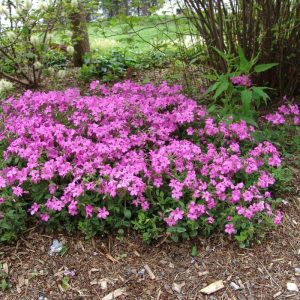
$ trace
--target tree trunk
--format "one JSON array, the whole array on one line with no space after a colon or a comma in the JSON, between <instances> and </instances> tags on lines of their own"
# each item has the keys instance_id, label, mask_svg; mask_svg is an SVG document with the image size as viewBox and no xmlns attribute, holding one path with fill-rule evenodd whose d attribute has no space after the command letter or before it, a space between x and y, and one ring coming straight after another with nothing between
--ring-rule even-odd
<instances>
[{"instance_id":1,"label":"tree trunk","mask_svg":"<svg viewBox=\"0 0 300 300\"><path fill-rule=\"evenodd\" d=\"M75 68L76 67L80 67L83 65L84 61L84 55L89 52L90 52L90 48L88 32L87 23L86 13L84 8L82 4L79 4L78 9L77 7L76 11L71 14L72 34L72 38L74 50L73 60Z\"/></svg>"},{"instance_id":2,"label":"tree trunk","mask_svg":"<svg viewBox=\"0 0 300 300\"><path fill-rule=\"evenodd\" d=\"M123 0L124 14L127 16L129 16L129 5L128 0Z\"/></svg>"}]
</instances>

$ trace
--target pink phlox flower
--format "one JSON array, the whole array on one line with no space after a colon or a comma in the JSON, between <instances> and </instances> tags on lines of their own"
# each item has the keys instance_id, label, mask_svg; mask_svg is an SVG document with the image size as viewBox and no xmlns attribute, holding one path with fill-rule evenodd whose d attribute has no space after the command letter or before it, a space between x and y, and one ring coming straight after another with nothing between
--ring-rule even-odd
<instances>
[{"instance_id":1,"label":"pink phlox flower","mask_svg":"<svg viewBox=\"0 0 300 300\"><path fill-rule=\"evenodd\" d=\"M45 214L41 214L40 217L41 221L45 222L49 222L47 221L51 218L50 217L48 213L43 213Z\"/></svg>"},{"instance_id":2,"label":"pink phlox flower","mask_svg":"<svg viewBox=\"0 0 300 300\"><path fill-rule=\"evenodd\" d=\"M281 224L282 223L282 219L283 217L281 212L279 211L277 211L274 219L274 224Z\"/></svg>"},{"instance_id":3,"label":"pink phlox flower","mask_svg":"<svg viewBox=\"0 0 300 300\"><path fill-rule=\"evenodd\" d=\"M179 209L178 206L176 209L171 212L168 218L165 218L165 220L169 227L170 226L174 226L176 225L178 221L183 219L184 211Z\"/></svg>"},{"instance_id":4,"label":"pink phlox flower","mask_svg":"<svg viewBox=\"0 0 300 300\"><path fill-rule=\"evenodd\" d=\"M106 219L108 217L109 213L109 211L104 207L102 208L98 208L97 218L98 217L100 219Z\"/></svg>"},{"instance_id":5,"label":"pink phlox flower","mask_svg":"<svg viewBox=\"0 0 300 300\"><path fill-rule=\"evenodd\" d=\"M230 235L234 234L236 231L233 224L229 223L230 224L226 224L225 227L225 232Z\"/></svg>"},{"instance_id":6,"label":"pink phlox flower","mask_svg":"<svg viewBox=\"0 0 300 300\"><path fill-rule=\"evenodd\" d=\"M251 87L252 86L252 82L249 76L245 75L241 75L239 76L231 77L230 79L231 81L234 85L243 86Z\"/></svg>"},{"instance_id":7,"label":"pink phlox flower","mask_svg":"<svg viewBox=\"0 0 300 300\"><path fill-rule=\"evenodd\" d=\"M33 203L29 210L28 210L32 216L33 215L34 215L39 211L40 205L36 203Z\"/></svg>"},{"instance_id":8,"label":"pink phlox flower","mask_svg":"<svg viewBox=\"0 0 300 300\"><path fill-rule=\"evenodd\" d=\"M91 205L87 205L86 204L85 209L86 218L91 218L93 215L94 207Z\"/></svg>"}]
</instances>

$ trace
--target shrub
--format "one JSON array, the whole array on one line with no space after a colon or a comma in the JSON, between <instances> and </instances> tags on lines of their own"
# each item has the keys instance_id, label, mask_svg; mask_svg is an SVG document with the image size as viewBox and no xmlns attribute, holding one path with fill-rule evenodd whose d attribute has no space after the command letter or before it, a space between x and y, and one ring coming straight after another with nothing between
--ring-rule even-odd
<instances>
[{"instance_id":1,"label":"shrub","mask_svg":"<svg viewBox=\"0 0 300 300\"><path fill-rule=\"evenodd\" d=\"M215 47L219 50L228 54L232 53L236 56L238 53L238 44L244 49L247 57L251 57L259 56L258 62L262 64L267 63L271 57L275 61L279 63L279 67L271 69L266 73L258 76L260 85L265 85L275 88L280 91L280 95L286 94L291 95L299 95L299 63L295 63L295 59L299 56L299 44L300 31L296 29L299 27L299 1L294 0L290 1L258 0L246 1L232 0L228 1L222 0L215 1L199 0L184 0L183 11L194 25L202 38L210 58L207 62L221 73L226 72L226 61L221 57L217 57L212 48Z\"/></svg>"},{"instance_id":2,"label":"shrub","mask_svg":"<svg viewBox=\"0 0 300 300\"><path fill-rule=\"evenodd\" d=\"M49 5L42 3L38 6L33 6L32 1L8 1L5 5L0 7L0 19L2 18L7 21L0 28L0 72L1 76L21 85L27 87L35 87L39 85L42 80L42 76L45 69L44 60L51 41L51 33L54 27L54 23L57 22L57 18L59 9L57 5ZM6 25L8 22L9 26Z\"/></svg>"},{"instance_id":3,"label":"shrub","mask_svg":"<svg viewBox=\"0 0 300 300\"><path fill-rule=\"evenodd\" d=\"M89 54L85 58L84 64L80 71L80 75L82 79L88 82L92 79L97 79L101 78L102 82L107 82L114 81L123 77L127 69L133 64L133 59L127 58L124 53L120 51L115 50L110 53L104 56L99 55L97 52Z\"/></svg>"},{"instance_id":4,"label":"shrub","mask_svg":"<svg viewBox=\"0 0 300 300\"><path fill-rule=\"evenodd\" d=\"M44 55L44 64L46 69L52 68L55 69L65 69L71 62L71 58L69 54L65 52L58 49L49 49Z\"/></svg>"},{"instance_id":5,"label":"shrub","mask_svg":"<svg viewBox=\"0 0 300 300\"><path fill-rule=\"evenodd\" d=\"M15 203L10 209L15 211L20 204L32 216L52 225L59 224L74 224L90 237L97 233L104 233L114 228L121 232L126 228L133 227L143 233L144 241L159 237L165 229L173 239L194 237L198 234L210 234L216 230L221 230L236 237L241 246L246 246L261 228L265 231L267 224L280 223L282 216L276 205L282 201L273 199L269 189L276 183L272 174L282 163L276 147L267 141L256 143L251 134L256 130L243 121L233 122L230 118L225 122L219 122L210 117L204 108L182 94L179 86L170 87L165 83L157 87L150 84L142 86L129 82L117 83L110 90L96 81L91 84L92 96L81 96L78 90L54 91L46 93L28 91L18 99L9 98L2 105L3 120L1 136L4 162L1 167L0 180L2 198L1 211L8 201Z\"/></svg>"}]
</instances>

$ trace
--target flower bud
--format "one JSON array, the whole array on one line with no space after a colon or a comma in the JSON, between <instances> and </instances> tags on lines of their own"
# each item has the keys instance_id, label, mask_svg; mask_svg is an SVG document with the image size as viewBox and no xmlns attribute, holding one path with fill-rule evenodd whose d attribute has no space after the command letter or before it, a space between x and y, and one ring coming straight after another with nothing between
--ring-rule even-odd
<instances>
[{"instance_id":1,"label":"flower bud","mask_svg":"<svg viewBox=\"0 0 300 300\"><path fill-rule=\"evenodd\" d=\"M22 8L18 7L17 8L14 13L14 18L17 18L23 14L23 12Z\"/></svg>"},{"instance_id":2,"label":"flower bud","mask_svg":"<svg viewBox=\"0 0 300 300\"><path fill-rule=\"evenodd\" d=\"M16 38L16 34L12 31L8 31L10 32L7 32L7 36L9 40L14 40Z\"/></svg>"},{"instance_id":3,"label":"flower bud","mask_svg":"<svg viewBox=\"0 0 300 300\"><path fill-rule=\"evenodd\" d=\"M4 79L1 79L0 82L0 93L3 93L11 90L15 87L14 86L11 82Z\"/></svg>"},{"instance_id":4,"label":"flower bud","mask_svg":"<svg viewBox=\"0 0 300 300\"><path fill-rule=\"evenodd\" d=\"M40 42L39 38L36 36L31 36L30 41L32 44L32 45L37 46Z\"/></svg>"},{"instance_id":5,"label":"flower bud","mask_svg":"<svg viewBox=\"0 0 300 300\"><path fill-rule=\"evenodd\" d=\"M48 9L48 4L44 2L41 2L39 8L43 11L47 11Z\"/></svg>"},{"instance_id":6,"label":"flower bud","mask_svg":"<svg viewBox=\"0 0 300 300\"><path fill-rule=\"evenodd\" d=\"M44 66L38 61L37 60L34 64L34 68L38 70L42 68Z\"/></svg>"},{"instance_id":7,"label":"flower bud","mask_svg":"<svg viewBox=\"0 0 300 300\"><path fill-rule=\"evenodd\" d=\"M24 8L27 10L30 10L31 9L33 4L31 0L25 0L24 4Z\"/></svg>"},{"instance_id":8,"label":"flower bud","mask_svg":"<svg viewBox=\"0 0 300 300\"><path fill-rule=\"evenodd\" d=\"M71 0L71 7L73 8L77 8L78 6L78 0Z\"/></svg>"},{"instance_id":9,"label":"flower bud","mask_svg":"<svg viewBox=\"0 0 300 300\"><path fill-rule=\"evenodd\" d=\"M67 46L66 51L71 55L75 54L74 53L74 47L72 46Z\"/></svg>"},{"instance_id":10,"label":"flower bud","mask_svg":"<svg viewBox=\"0 0 300 300\"><path fill-rule=\"evenodd\" d=\"M9 13L8 9L4 6L0 5L0 16L3 15L4 15L8 16L9 14Z\"/></svg>"}]
</instances>

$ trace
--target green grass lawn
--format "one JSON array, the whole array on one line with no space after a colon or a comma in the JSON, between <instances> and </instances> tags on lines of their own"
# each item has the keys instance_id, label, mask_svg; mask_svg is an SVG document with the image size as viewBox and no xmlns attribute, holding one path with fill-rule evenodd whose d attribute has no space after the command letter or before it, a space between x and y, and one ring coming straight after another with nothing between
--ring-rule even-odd
<instances>
[{"instance_id":1,"label":"green grass lawn","mask_svg":"<svg viewBox=\"0 0 300 300\"><path fill-rule=\"evenodd\" d=\"M174 44L183 38L196 32L195 28L182 16L152 16L148 17L119 17L108 19L97 20L89 24L89 32L90 42L92 50L98 50L104 54L116 48L140 52L146 52L155 48L175 48ZM67 32L59 34L60 38L57 39L60 43L63 39L63 35L68 36Z\"/></svg>"}]
</instances>

